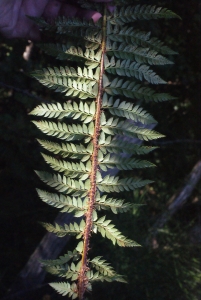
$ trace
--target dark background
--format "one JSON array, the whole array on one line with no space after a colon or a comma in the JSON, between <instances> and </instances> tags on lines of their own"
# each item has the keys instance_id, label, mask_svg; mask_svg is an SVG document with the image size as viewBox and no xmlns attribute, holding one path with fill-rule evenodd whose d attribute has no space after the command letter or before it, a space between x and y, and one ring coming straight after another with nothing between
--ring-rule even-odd
<instances>
[{"instance_id":1,"label":"dark background","mask_svg":"<svg viewBox=\"0 0 201 300\"><path fill-rule=\"evenodd\" d=\"M201 113L200 90L201 77L200 62L200 52L201 6L200 1L150 1L149 2L169 8L181 16L182 20L175 19L167 21L162 20L141 23L142 27L151 31L180 55L169 58L174 61L175 65L157 69L162 77L168 81L168 86L159 88L179 97L171 102L150 105L146 107L160 123L155 129L167 136L156 143L161 147L145 158L157 164L157 168L139 173L142 177L154 180L155 184L126 196L128 201L147 204L139 209L135 209L130 215L119 215L114 218L117 226L124 234L140 243L144 247L132 249L127 249L115 247L108 241L103 241L100 236L95 237L92 243L92 255L103 255L115 268L119 273L127 276L129 284L105 283L95 285L92 299L97 300L102 299L171 300L196 300L201 299L200 293L201 287L201 252L200 248L201 242L201 187L199 182L186 203L168 222L160 231L157 237L157 245L156 249L146 243L150 233L150 228L161 214L167 210L167 203L171 197L184 182L185 178L200 159L201 153ZM57 212L40 201L34 189L42 184L34 173L34 169L45 169L45 165L40 155L40 149L35 139L39 137L39 133L32 124L28 112L41 102L39 98L56 100L65 99L60 94L56 94L45 88L28 75L31 70L59 63L47 56L34 45L33 51L29 61L25 61L22 56L27 44L25 40L10 40L0 37L0 194L0 254L0 296L5 295L14 281L18 273L22 269L46 231L40 226L39 221L53 221ZM51 290L46 290L42 296L35 296L39 300L58 299L59 297ZM10 87L5 87L5 84L20 89L20 92ZM35 98L26 96L26 92L36 96ZM53 279L48 277L47 281Z\"/></svg>"}]
</instances>

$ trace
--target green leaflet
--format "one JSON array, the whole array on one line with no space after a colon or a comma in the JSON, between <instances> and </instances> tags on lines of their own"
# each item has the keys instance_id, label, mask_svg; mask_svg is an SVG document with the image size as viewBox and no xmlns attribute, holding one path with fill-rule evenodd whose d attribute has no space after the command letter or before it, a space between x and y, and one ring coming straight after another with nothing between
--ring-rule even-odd
<instances>
[{"instance_id":1,"label":"green leaflet","mask_svg":"<svg viewBox=\"0 0 201 300\"><path fill-rule=\"evenodd\" d=\"M124 101L119 102L121 101L119 99L115 100L111 96L107 101L107 97L103 97L103 107L108 109L111 114L119 117L123 117L129 120L129 119L138 122L138 121L142 123L143 124L150 124L157 123L155 119L138 105L135 106L133 103L128 102Z\"/></svg>"},{"instance_id":2,"label":"green leaflet","mask_svg":"<svg viewBox=\"0 0 201 300\"><path fill-rule=\"evenodd\" d=\"M72 159L81 159L81 161L85 161L89 159L93 151L93 146L90 142L86 148L81 144L76 144L71 143L63 144L65 143L59 144L53 142L38 140L42 147L51 152L55 154L59 154L60 155L64 158L69 157Z\"/></svg>"},{"instance_id":3,"label":"green leaflet","mask_svg":"<svg viewBox=\"0 0 201 300\"><path fill-rule=\"evenodd\" d=\"M134 60L139 63L146 63L150 65L160 65L173 64L173 62L172 62L163 56L159 54L154 50L148 48L140 47L136 46L138 45L129 45L122 43L120 45L116 42L111 43L108 39L106 53L110 56L114 56L117 58Z\"/></svg>"},{"instance_id":4,"label":"green leaflet","mask_svg":"<svg viewBox=\"0 0 201 300\"><path fill-rule=\"evenodd\" d=\"M113 56L110 61L108 60L107 56L105 56L105 60L106 72L116 75L127 77L134 77L139 80L143 81L144 79L153 84L162 84L167 83L162 79L153 71L149 68L149 66L135 62L131 62L128 58L128 60L117 60L115 63L115 59Z\"/></svg>"},{"instance_id":5,"label":"green leaflet","mask_svg":"<svg viewBox=\"0 0 201 300\"><path fill-rule=\"evenodd\" d=\"M86 103L84 103L80 101L79 105L75 102L69 103L71 102L67 102L63 104L63 107L60 103L52 104L43 104L35 108L30 114L38 116L43 116L49 118L56 118L58 119L69 118L73 117L75 119L79 119L85 123L88 123L92 121L94 117L95 109L95 105L93 101L90 106Z\"/></svg>"},{"instance_id":6,"label":"green leaflet","mask_svg":"<svg viewBox=\"0 0 201 300\"><path fill-rule=\"evenodd\" d=\"M113 224L111 224L111 220L105 220L105 216L96 221L95 223L94 221L94 231L98 230L104 238L105 237L106 237L112 241L115 246L116 242L119 246L126 247L140 246L140 245L133 241L129 239L128 239L124 236L117 230Z\"/></svg>"},{"instance_id":7,"label":"green leaflet","mask_svg":"<svg viewBox=\"0 0 201 300\"><path fill-rule=\"evenodd\" d=\"M68 282L57 282L53 283L50 283L50 286L56 290L57 292L63 296L69 295L68 296L73 298L71 299L76 299L78 296L77 291L77 287L75 283L74 282L71 286Z\"/></svg>"},{"instance_id":8,"label":"green leaflet","mask_svg":"<svg viewBox=\"0 0 201 300\"><path fill-rule=\"evenodd\" d=\"M100 12L103 17L95 24L91 21L81 20L77 18L70 18L60 17L50 24L40 18L32 18L49 37L56 36L57 43L41 44L40 48L60 61L66 61L59 66L51 66L32 72L32 76L42 84L58 93L65 93L66 102L52 102L38 105L30 114L34 119L33 123L46 137L38 141L45 151L42 155L45 161L55 173L36 171L40 179L48 186L50 191L37 190L38 194L42 201L58 209L63 213L73 213L77 219L70 224L56 224L43 223L44 228L60 237L70 235L74 236L79 240L74 251L70 251L57 259L42 262L47 271L70 282L57 282L49 284L61 295L81 300L85 299L85 291L91 291L93 281L113 281L126 282L123 276L117 274L111 266L100 255L90 260L89 253L91 234L99 232L102 236L111 240L113 244L123 247L136 247L138 243L124 236L106 216L100 217L100 211L111 211L115 214L130 212L137 204L128 202L118 197L118 193L125 193L152 183L152 181L138 178L136 173L134 178L130 177L124 178L110 175L110 170L128 170L154 167L152 163L144 159L139 159L137 155L145 155L158 147L153 147L140 145L140 140L149 141L163 137L163 135L152 129L156 121L140 104L144 102L160 102L176 99L168 93L160 93L147 84L162 84L166 83L154 69L155 65L173 64L166 55L172 55L177 54L158 39L151 36L150 32L138 30L138 20L143 20L179 17L168 9L149 5L132 5L134 1L126 0L115 0L116 8L114 14L109 13L105 4L79 0L80 5L84 8ZM133 21L137 24L133 27Z\"/></svg>"},{"instance_id":9,"label":"green leaflet","mask_svg":"<svg viewBox=\"0 0 201 300\"><path fill-rule=\"evenodd\" d=\"M117 42L121 42L133 45L134 46L138 45L143 47L152 49L155 51L164 55L172 55L179 54L168 47L161 41L155 37L150 37L151 33L152 32L147 32L141 31L132 27L126 27L128 26L120 27L117 24L108 36L111 41Z\"/></svg>"},{"instance_id":10,"label":"green leaflet","mask_svg":"<svg viewBox=\"0 0 201 300\"><path fill-rule=\"evenodd\" d=\"M178 18L180 17L171 11L165 8L158 7L150 5L138 5L133 7L131 6L124 7L119 10L117 9L115 10L113 15L110 19L111 24L120 24L120 25L141 19L141 20L145 19L147 20L151 19L166 18Z\"/></svg>"},{"instance_id":11,"label":"green leaflet","mask_svg":"<svg viewBox=\"0 0 201 300\"><path fill-rule=\"evenodd\" d=\"M83 219L79 225L77 223L71 224L73 223L68 224L70 225L64 224L64 226L58 225L60 224L55 223L55 226L54 226L51 224L46 223L42 223L43 226L50 232L55 233L58 237L62 237L66 235L77 235L77 237L81 237L79 236L82 235L85 224L84 220Z\"/></svg>"}]
</instances>

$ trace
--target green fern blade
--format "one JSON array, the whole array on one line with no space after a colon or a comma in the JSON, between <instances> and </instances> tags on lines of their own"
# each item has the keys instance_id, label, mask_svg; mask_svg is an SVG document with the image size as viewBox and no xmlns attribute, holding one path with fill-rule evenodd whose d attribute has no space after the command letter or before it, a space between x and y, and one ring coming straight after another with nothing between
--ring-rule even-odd
<instances>
[{"instance_id":1,"label":"green fern blade","mask_svg":"<svg viewBox=\"0 0 201 300\"><path fill-rule=\"evenodd\" d=\"M69 30L69 31L73 30L73 31L79 28L94 29L94 27L98 29L100 28L100 22L94 23L93 20L88 20L76 18L71 18L63 16L61 16L57 17L54 21L54 23L51 23L51 24L47 22L42 18L35 17L29 16L29 18L35 22L42 30L47 31L58 33L64 33Z\"/></svg>"},{"instance_id":2,"label":"green fern blade","mask_svg":"<svg viewBox=\"0 0 201 300\"><path fill-rule=\"evenodd\" d=\"M75 250L72 252L73 251L68 251L67 253L62 256L61 255L58 259L50 260L43 260L39 261L41 262L43 266L56 266L56 265L58 266L63 265L70 261L70 260L74 260L75 261L79 259L80 257L79 253Z\"/></svg>"},{"instance_id":3,"label":"green fern blade","mask_svg":"<svg viewBox=\"0 0 201 300\"><path fill-rule=\"evenodd\" d=\"M97 186L101 193L102 192L115 192L119 193L120 192L134 190L141 187L151 183L154 181L137 179L129 178L119 179L119 177L112 176L108 175L107 175L101 180L103 181L99 182Z\"/></svg>"},{"instance_id":4,"label":"green fern blade","mask_svg":"<svg viewBox=\"0 0 201 300\"><path fill-rule=\"evenodd\" d=\"M85 226L85 221L82 219L80 223L78 225L76 222L68 224L65 224L62 226L56 223L55 222L55 226L51 224L47 223L42 223L43 226L50 232L55 233L58 237L62 237L66 235L76 235L78 239L79 238L82 237ZM73 271L75 271L74 269Z\"/></svg>"},{"instance_id":5,"label":"green fern blade","mask_svg":"<svg viewBox=\"0 0 201 300\"><path fill-rule=\"evenodd\" d=\"M167 46L161 41L158 38L154 37L150 37L151 33L138 30L139 29L133 29L133 27L123 27L115 26L114 30L116 33L111 32L108 36L111 41L116 42L120 42L128 45L129 44L135 46L137 45L146 48L152 49L159 53L161 53L164 55L174 55L178 54L178 53L174 51Z\"/></svg>"},{"instance_id":6,"label":"green fern blade","mask_svg":"<svg viewBox=\"0 0 201 300\"><path fill-rule=\"evenodd\" d=\"M102 129L106 134L113 135L121 135L128 136L136 138L138 138L141 140L147 140L145 141L161 138L165 136L153 130L148 129L135 126L133 123L127 121L125 122L121 121L120 123L118 119L110 118L110 119L101 123L102 127Z\"/></svg>"},{"instance_id":7,"label":"green fern blade","mask_svg":"<svg viewBox=\"0 0 201 300\"><path fill-rule=\"evenodd\" d=\"M76 197L77 196L85 197L88 193L88 191L90 184L89 180L87 180L84 182L80 180L79 181L68 178L64 176L57 175L53 175L49 173L36 171L36 173L43 182L44 182L51 187L55 188L58 191L62 193L69 193Z\"/></svg>"},{"instance_id":8,"label":"green fern blade","mask_svg":"<svg viewBox=\"0 0 201 300\"><path fill-rule=\"evenodd\" d=\"M65 60L81 62L92 64L94 64L94 67L97 67L100 63L101 55L101 51L95 52L92 50L87 49L85 50L87 51L83 52L82 48L79 47L77 48L73 46L69 47L68 45L58 44L40 44L40 48L46 52L48 54L54 56L58 59L61 60Z\"/></svg>"},{"instance_id":9,"label":"green fern blade","mask_svg":"<svg viewBox=\"0 0 201 300\"><path fill-rule=\"evenodd\" d=\"M154 84L165 84L166 82L152 70L146 65L141 64L136 62L132 62L129 60L119 60L115 62L115 60L113 56L110 61L110 63L108 59L107 66L105 69L107 71L105 72L113 75L117 75L127 77L133 77L139 80L143 81L144 79L148 82Z\"/></svg>"},{"instance_id":10,"label":"green fern blade","mask_svg":"<svg viewBox=\"0 0 201 300\"><path fill-rule=\"evenodd\" d=\"M95 73L92 70L85 67L83 69L79 67L78 66L77 71L72 67L67 67L69 66L61 67L60 65L60 68L55 67L53 68L48 67L47 69L43 67L43 70L36 70L30 74L35 78L38 79L44 79L48 78L53 81L59 81L57 80L62 79L64 80L69 78L77 80L78 79L85 81L83 80L88 80L88 82L93 81L91 82L96 82L98 78L100 69L98 67Z\"/></svg>"},{"instance_id":11,"label":"green fern blade","mask_svg":"<svg viewBox=\"0 0 201 300\"><path fill-rule=\"evenodd\" d=\"M138 105L134 106L134 104L129 102L124 101L120 101L120 99L114 100L112 96L108 99L107 95L104 94L103 99L103 107L108 109L111 114L120 117L124 117L124 118L132 120L136 122L140 122L143 124L153 124L158 122L148 113L144 110Z\"/></svg>"},{"instance_id":12,"label":"green fern blade","mask_svg":"<svg viewBox=\"0 0 201 300\"><path fill-rule=\"evenodd\" d=\"M44 103L38 106L32 111L29 113L30 115L43 116L47 118L52 118L61 119L66 117L67 118L81 119L84 123L88 123L92 121L95 114L91 112L95 110L95 105L93 101L90 107L88 104L81 101L80 101L79 105L75 102L67 102L61 105L60 103L46 104ZM90 108L92 107L93 109Z\"/></svg>"},{"instance_id":13,"label":"green fern blade","mask_svg":"<svg viewBox=\"0 0 201 300\"><path fill-rule=\"evenodd\" d=\"M92 130L84 124L83 126L74 124L72 125L67 125L63 123L58 122L58 123L43 121L32 121L36 126L36 127L44 133L50 136L53 136L66 141L79 140L88 137L90 138ZM89 124L92 125L93 123Z\"/></svg>"},{"instance_id":14,"label":"green fern blade","mask_svg":"<svg viewBox=\"0 0 201 300\"><path fill-rule=\"evenodd\" d=\"M119 213L123 213L129 211L133 208L133 204L129 203L124 203L124 200L112 198L107 198L107 196L105 195L101 196L99 195L101 194L97 193L95 205L96 209L101 210L110 210L115 214Z\"/></svg>"},{"instance_id":15,"label":"green fern blade","mask_svg":"<svg viewBox=\"0 0 201 300\"><path fill-rule=\"evenodd\" d=\"M56 275L63 278L70 279L73 281L77 280L79 275L77 270L77 266L72 262L70 266L66 264L64 266L60 266L56 265L57 266L51 266L45 267L45 270L50 273L54 275Z\"/></svg>"},{"instance_id":16,"label":"green fern blade","mask_svg":"<svg viewBox=\"0 0 201 300\"><path fill-rule=\"evenodd\" d=\"M61 172L65 175L69 176L70 178L74 178L79 177L80 180L85 180L89 177L91 169L91 161L89 161L85 164L81 162L79 163L73 163L66 161L58 160L50 156L46 155L42 153L42 155L45 161L50 165L52 169L56 171Z\"/></svg>"},{"instance_id":17,"label":"green fern blade","mask_svg":"<svg viewBox=\"0 0 201 300\"><path fill-rule=\"evenodd\" d=\"M99 256L91 260L90 259L90 264L92 264L92 265L99 273L103 275L103 277L107 277L111 278L112 281L117 281L126 283L126 281L123 276L120 275L116 273L112 267L111 267L109 263L105 262L107 261L101 258L103 257Z\"/></svg>"},{"instance_id":18,"label":"green fern blade","mask_svg":"<svg viewBox=\"0 0 201 300\"><path fill-rule=\"evenodd\" d=\"M71 286L68 282L57 282L55 283L50 283L49 285L53 288L60 294L63 296L67 296L66 295L73 297L71 298L74 299L78 298L77 290L77 286L74 282Z\"/></svg>"},{"instance_id":19,"label":"green fern blade","mask_svg":"<svg viewBox=\"0 0 201 300\"><path fill-rule=\"evenodd\" d=\"M166 93L157 93L152 89L148 87L143 86L134 81L124 81L120 79L115 78L111 83L110 85L105 88L105 91L108 95L117 96L121 95L132 99L134 98L148 102L154 101L155 102L159 102L171 100L175 99L176 98Z\"/></svg>"},{"instance_id":20,"label":"green fern blade","mask_svg":"<svg viewBox=\"0 0 201 300\"><path fill-rule=\"evenodd\" d=\"M51 224L47 223L41 223L46 230L57 235L59 237L63 237L67 235L78 235L83 232L82 231L81 227L82 227L84 228L85 224L83 219L80 224L79 226L77 223L71 224L73 223L68 224L70 225L64 224L64 226L58 225L60 224L55 223L55 226ZM82 222L82 226L81 225Z\"/></svg>"},{"instance_id":21,"label":"green fern blade","mask_svg":"<svg viewBox=\"0 0 201 300\"><path fill-rule=\"evenodd\" d=\"M49 205L53 206L53 207L61 209L61 212L65 212L72 213L72 211L76 217L84 215L86 210L87 198L84 199L67 196L65 196L61 194L49 193L45 191L38 189L37 188L37 192L41 200Z\"/></svg>"},{"instance_id":22,"label":"green fern blade","mask_svg":"<svg viewBox=\"0 0 201 300\"><path fill-rule=\"evenodd\" d=\"M106 50L106 54L110 56L115 56L116 58L123 59L128 59L132 61L135 61L141 64L147 63L151 65L160 65L173 64L173 62L164 57L154 50L150 50L149 48L144 48L132 45L122 44L119 46L117 42L112 43L114 44L109 43L107 48Z\"/></svg>"},{"instance_id":23,"label":"green fern blade","mask_svg":"<svg viewBox=\"0 0 201 300\"><path fill-rule=\"evenodd\" d=\"M135 143L133 143L125 138L122 137L121 139L116 137L112 138L112 136L106 136L104 132L101 132L101 134L99 140L99 144L100 150L103 154L112 153L116 154L123 153L133 154L138 155L142 155L147 154L156 149L158 148L156 147L146 146L142 146Z\"/></svg>"},{"instance_id":24,"label":"green fern blade","mask_svg":"<svg viewBox=\"0 0 201 300\"><path fill-rule=\"evenodd\" d=\"M38 141L42 147L51 152L55 154L59 154L60 155L64 158L66 158L68 157L72 159L79 159L82 161L88 161L93 151L93 146L91 143L86 147L85 148L82 144L64 143L60 144L43 140L38 140Z\"/></svg>"},{"instance_id":25,"label":"green fern blade","mask_svg":"<svg viewBox=\"0 0 201 300\"><path fill-rule=\"evenodd\" d=\"M80 99L94 98L97 94L97 90L96 85L98 84L94 81L87 79L78 78L77 80L72 80L74 79L64 77L48 76L37 76L36 78L39 82L45 86L49 87L51 89L55 90L55 92L62 92L60 93L66 92L66 96L80 97Z\"/></svg>"},{"instance_id":26,"label":"green fern blade","mask_svg":"<svg viewBox=\"0 0 201 300\"><path fill-rule=\"evenodd\" d=\"M117 168L120 170L131 170L135 168L146 168L155 167L155 165L147 161L143 160L138 160L134 159L126 158L120 156L108 154L105 156L99 157L99 165L101 169L101 170L106 171L111 168Z\"/></svg>"},{"instance_id":27,"label":"green fern blade","mask_svg":"<svg viewBox=\"0 0 201 300\"><path fill-rule=\"evenodd\" d=\"M117 230L113 224L111 224L111 220L105 220L105 216L101 218L94 222L95 227L95 231L98 230L104 238L105 237L106 237L112 241L114 245L116 244L122 247L133 247L140 246L139 244L134 241L131 240L122 235L120 231Z\"/></svg>"},{"instance_id":28,"label":"green fern blade","mask_svg":"<svg viewBox=\"0 0 201 300\"><path fill-rule=\"evenodd\" d=\"M117 8L114 12L113 16L109 18L110 23L113 24L117 24L121 25L138 20L148 20L152 19L169 18L180 18L178 15L167 9L150 5L139 5L135 6L131 6L123 7L119 10Z\"/></svg>"}]
</instances>

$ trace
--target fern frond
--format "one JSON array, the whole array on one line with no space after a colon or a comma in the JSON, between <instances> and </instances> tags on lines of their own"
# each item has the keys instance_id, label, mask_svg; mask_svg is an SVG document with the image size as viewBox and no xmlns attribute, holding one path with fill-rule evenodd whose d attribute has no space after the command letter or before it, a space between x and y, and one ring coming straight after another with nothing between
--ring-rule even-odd
<instances>
[{"instance_id":1,"label":"fern frond","mask_svg":"<svg viewBox=\"0 0 201 300\"><path fill-rule=\"evenodd\" d=\"M113 192L117 192L117 193L125 191L134 190L141 187L151 183L154 181L137 179L129 178L119 179L119 177L112 176L108 175L106 175L102 180L102 181L97 184L98 188L101 192L108 192L106 193Z\"/></svg>"},{"instance_id":2,"label":"fern frond","mask_svg":"<svg viewBox=\"0 0 201 300\"><path fill-rule=\"evenodd\" d=\"M42 116L49 118L54 118L61 119L67 117L65 118L70 118L79 119L85 123L88 123L92 121L94 116L95 110L95 104L93 101L90 106L86 103L84 103L80 101L79 105L75 102L67 102L62 105L60 103L52 104L46 104L44 103L38 106L30 113L31 115Z\"/></svg>"},{"instance_id":3,"label":"fern frond","mask_svg":"<svg viewBox=\"0 0 201 300\"><path fill-rule=\"evenodd\" d=\"M138 46L123 44L123 42L120 46L117 42L110 43L108 40L106 52L108 56L115 56L116 58L133 60L137 62L142 64L147 63L151 65L160 65L173 64L173 62L164 57L154 50L147 48L143 48Z\"/></svg>"},{"instance_id":4,"label":"fern frond","mask_svg":"<svg viewBox=\"0 0 201 300\"><path fill-rule=\"evenodd\" d=\"M126 282L126 280L121 275L117 274L114 270L110 265L110 264L106 262L107 261L101 258L103 257L99 256L97 257L96 257L92 260L90 262L97 271L105 277L105 276L111 278L113 282L114 280L122 282Z\"/></svg>"},{"instance_id":5,"label":"fern frond","mask_svg":"<svg viewBox=\"0 0 201 300\"><path fill-rule=\"evenodd\" d=\"M102 127L103 132L110 135L123 135L138 138L141 140L146 140L146 141L150 140L164 137L164 135L162 135L157 132L156 131L144 128L138 127L134 125L130 122L119 121L119 119L118 119L111 118L106 121L102 121L101 125Z\"/></svg>"},{"instance_id":6,"label":"fern frond","mask_svg":"<svg viewBox=\"0 0 201 300\"><path fill-rule=\"evenodd\" d=\"M165 55L173 55L178 54L178 53L174 51L167 46L161 41L158 38L154 37L150 37L151 33L152 32L147 32L141 31L132 27L119 27L117 24L108 36L111 41L124 43L133 45L134 46L138 45L139 46L152 49L159 53L161 53Z\"/></svg>"},{"instance_id":7,"label":"fern frond","mask_svg":"<svg viewBox=\"0 0 201 300\"><path fill-rule=\"evenodd\" d=\"M95 81L90 81L92 80L80 78L76 80L74 80L70 78L66 79L64 76L64 78L60 78L51 76L47 76L43 77L39 76L36 79L45 86L55 90L55 92L66 92L65 96L80 97L80 99L83 99L92 98L96 97L97 93L97 85Z\"/></svg>"},{"instance_id":8,"label":"fern frond","mask_svg":"<svg viewBox=\"0 0 201 300\"><path fill-rule=\"evenodd\" d=\"M93 147L92 143L89 143L86 148L81 144L65 143L67 144L62 143L61 145L57 143L50 142L48 141L38 140L39 143L47 150L55 154L59 154L60 155L64 158L70 157L72 159L81 159L82 162L89 160L90 157L93 151Z\"/></svg>"},{"instance_id":9,"label":"fern frond","mask_svg":"<svg viewBox=\"0 0 201 300\"><path fill-rule=\"evenodd\" d=\"M83 300L87 291L91 291L91 284L96 281L116 281L125 282L124 276L118 275L110 265L102 257L98 256L91 261L88 256L91 234L100 232L102 236L123 247L129 247L140 246L136 242L126 237L113 225L111 220L98 216L97 211L110 210L115 214L126 212L142 204L134 204L115 197L110 197L109 193L118 193L126 191L133 191L153 182L152 181L129 177L124 178L110 175L108 169L114 169L112 174L116 174L116 170L130 170L134 168L146 168L155 166L150 162L133 158L132 155L144 155L158 147L139 146L139 139L147 141L163 137L163 135L151 129L156 122L154 118L137 103L142 102L155 102L171 100L176 98L164 93L159 93L149 87L147 83L158 84L166 83L149 65L165 65L173 63L163 55L177 54L158 39L150 36L150 32L139 31L136 25L133 30L132 21L166 18L174 18L179 16L167 9L150 5L139 5L131 6L133 0L114 0L114 5L128 4L127 7L116 8L114 14L110 14L106 4L91 2L87 0L78 0L81 5L91 10L97 10L103 17L95 24L89 21L60 17L50 24L40 18L35 20L41 29L50 36L54 34L57 40L65 44L42 44L41 49L60 60L68 60L70 66L51 67L45 68L32 74L40 83L58 92L64 92L68 101L62 104L58 103L41 104L29 114L51 119L33 122L39 130L51 137L51 141L39 140L40 145L52 154L42 154L45 161L56 173L36 172L40 179L56 192L37 191L40 198L48 204L59 209L63 212L72 213L77 217L83 217L81 221L63 225L44 223L45 228L60 237L70 234L80 239L74 251L55 260L43 262L47 271L60 277L77 282L71 285L63 282L54 283L50 285L62 295ZM145 82L140 85L138 80ZM125 99L130 97L132 101Z\"/></svg>"},{"instance_id":10,"label":"fern frond","mask_svg":"<svg viewBox=\"0 0 201 300\"><path fill-rule=\"evenodd\" d=\"M36 173L42 181L46 183L48 185L63 193L66 192L70 193L74 196L80 196L84 197L88 194L88 190L90 185L90 181L88 180L87 180L84 182L80 180L79 181L68 178L64 176L59 175L53 175L49 173L45 172L40 172L36 171Z\"/></svg>"},{"instance_id":11,"label":"fern frond","mask_svg":"<svg viewBox=\"0 0 201 300\"><path fill-rule=\"evenodd\" d=\"M146 20L164 18L179 18L179 16L171 11L165 8L153 6L151 5L138 5L136 6L132 6L122 7L120 10L116 9L115 10L112 17L110 17L110 20L111 24L117 24L121 25L138 20Z\"/></svg>"},{"instance_id":12,"label":"fern frond","mask_svg":"<svg viewBox=\"0 0 201 300\"><path fill-rule=\"evenodd\" d=\"M107 97L103 97L103 107L108 109L111 114L119 117L123 117L137 122L141 122L143 124L153 124L158 122L148 113L144 110L138 105L134 106L134 104L129 102L124 101L120 102L120 99L114 100L111 96L108 100Z\"/></svg>"},{"instance_id":13,"label":"fern frond","mask_svg":"<svg viewBox=\"0 0 201 300\"><path fill-rule=\"evenodd\" d=\"M101 169L101 170L106 171L109 169L107 168L117 168L120 170L131 170L135 168L145 168L154 167L155 165L147 161L143 160L138 160L134 159L126 158L116 155L107 154L106 156L100 155L99 158L99 165Z\"/></svg>"},{"instance_id":14,"label":"fern frond","mask_svg":"<svg viewBox=\"0 0 201 300\"><path fill-rule=\"evenodd\" d=\"M85 180L89 177L91 169L91 161L89 161L85 164L81 162L80 163L76 163L72 162L58 160L50 156L43 154L42 155L46 162L50 165L52 169L59 172L63 172L63 174L69 176L70 178L74 178L79 177L80 180Z\"/></svg>"},{"instance_id":15,"label":"fern frond","mask_svg":"<svg viewBox=\"0 0 201 300\"><path fill-rule=\"evenodd\" d=\"M90 65L91 70L92 69L98 66L99 66L101 57L101 51L94 52L96 51L88 49L86 49L84 53L81 47L77 48L73 46L69 47L68 45L56 44L41 44L40 47L44 51L60 60L68 60L72 61L85 62L86 65Z\"/></svg>"},{"instance_id":16,"label":"fern frond","mask_svg":"<svg viewBox=\"0 0 201 300\"><path fill-rule=\"evenodd\" d=\"M133 204L129 203L124 203L124 200L111 198L107 198L107 196L106 195L100 196L101 195L97 196L96 195L96 200L95 207L99 210L103 209L106 210L111 209L111 210L114 214L127 212L133 208Z\"/></svg>"},{"instance_id":17,"label":"fern frond","mask_svg":"<svg viewBox=\"0 0 201 300\"><path fill-rule=\"evenodd\" d=\"M101 152L104 154L108 153L106 152L113 153L124 153L142 155L147 154L156 149L157 147L146 146L142 146L135 143L130 142L126 137L121 137L121 139L116 138L118 137L107 136L107 138L104 132L101 132L99 140L100 148Z\"/></svg>"},{"instance_id":18,"label":"fern frond","mask_svg":"<svg viewBox=\"0 0 201 300\"><path fill-rule=\"evenodd\" d=\"M115 78L111 83L110 85L105 88L105 92L109 94L110 95L114 95L114 96L118 95L122 95L132 99L134 98L146 101L147 102L152 102L150 101L158 102L172 100L176 98L166 93L157 93L152 89L148 87L143 86L134 81L123 81L123 79L121 79Z\"/></svg>"},{"instance_id":19,"label":"fern frond","mask_svg":"<svg viewBox=\"0 0 201 300\"><path fill-rule=\"evenodd\" d=\"M67 296L72 297L72 299L74 299L78 298L78 295L77 286L74 282L71 286L68 282L57 282L53 283L48 284L53 288L60 294L63 296L69 295Z\"/></svg>"},{"instance_id":20,"label":"fern frond","mask_svg":"<svg viewBox=\"0 0 201 300\"><path fill-rule=\"evenodd\" d=\"M112 57L110 62L106 55L105 64L105 68L106 72L115 75L130 77L134 77L139 80L143 81L144 79L153 84L162 84L166 83L165 81L152 70L151 70L149 66L135 62L131 62L130 60L117 60L115 63L115 59L116 58Z\"/></svg>"},{"instance_id":21,"label":"fern frond","mask_svg":"<svg viewBox=\"0 0 201 300\"><path fill-rule=\"evenodd\" d=\"M61 212L67 212L69 213L74 212L74 216L77 217L83 216L84 215L86 210L87 198L82 199L68 196L65 196L61 194L49 193L45 191L38 189L37 188L37 192L42 201L54 207L62 209L61 210Z\"/></svg>"},{"instance_id":22,"label":"fern frond","mask_svg":"<svg viewBox=\"0 0 201 300\"><path fill-rule=\"evenodd\" d=\"M58 266L63 265L70 261L72 258L74 262L75 261L79 259L80 258L80 254L75 250L73 251L69 251L65 254L64 255L59 257L58 259L52 260L42 260L39 262L43 263L41 264L47 267L49 266L49 267L57 265Z\"/></svg>"},{"instance_id":23,"label":"fern frond","mask_svg":"<svg viewBox=\"0 0 201 300\"><path fill-rule=\"evenodd\" d=\"M65 226L58 225L60 224L55 223L55 226L51 224L47 223L40 223L50 232L55 233L58 237L62 237L66 235L75 235L78 237L82 236L85 225L85 223L83 219L82 220L79 225L75 222L74 224L70 223L69 225L65 224L63 225Z\"/></svg>"},{"instance_id":24,"label":"fern frond","mask_svg":"<svg viewBox=\"0 0 201 300\"><path fill-rule=\"evenodd\" d=\"M58 122L58 123L43 121L32 121L36 126L39 129L44 133L48 135L56 137L67 141L78 140L85 138L87 138L88 142L91 138L92 133L93 135L93 130L94 126L92 121L88 127L84 124L82 126L78 124L78 125L73 124L71 125L66 125L68 124Z\"/></svg>"},{"instance_id":25,"label":"fern frond","mask_svg":"<svg viewBox=\"0 0 201 300\"><path fill-rule=\"evenodd\" d=\"M56 78L55 81L59 80L64 80L68 78L75 79L80 79L92 81L96 82L98 80L99 76L100 68L97 68L95 72L92 71L92 70L85 67L83 69L79 67L78 66L77 71L72 67L65 66L65 67L60 66L60 68L55 67L53 68L47 67L49 68L43 68L43 70L37 70L31 73L31 75L37 79L38 78L42 79L49 78L53 81L55 77Z\"/></svg>"},{"instance_id":26,"label":"fern frond","mask_svg":"<svg viewBox=\"0 0 201 300\"><path fill-rule=\"evenodd\" d=\"M94 222L94 231L98 230L104 238L105 237L106 237L112 241L114 245L117 244L122 247L131 247L140 246L140 245L133 241L129 239L122 235L120 231L117 230L113 224L111 224L111 220L107 220L105 219L106 217L104 215L103 217Z\"/></svg>"}]
</instances>

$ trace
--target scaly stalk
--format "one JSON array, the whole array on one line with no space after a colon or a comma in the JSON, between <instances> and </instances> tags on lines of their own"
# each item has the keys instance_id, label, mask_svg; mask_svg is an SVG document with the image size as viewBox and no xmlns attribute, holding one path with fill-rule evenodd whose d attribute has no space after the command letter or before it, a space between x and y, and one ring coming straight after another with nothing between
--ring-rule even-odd
<instances>
[{"instance_id":1,"label":"scaly stalk","mask_svg":"<svg viewBox=\"0 0 201 300\"><path fill-rule=\"evenodd\" d=\"M82 256L81 264L78 281L78 290L79 300L83 300L84 295L88 281L86 275L88 268L88 263L87 259L89 247L90 238L92 229L93 221L92 217L94 208L97 187L96 176L98 168L98 155L99 145L98 145L100 129L100 123L102 102L103 86L104 59L105 48L106 42L106 21L107 23L106 14L106 5L104 5L104 11L102 27L102 43L101 45L102 53L100 65L100 75L98 85L98 94L96 100L96 105L95 126L93 138L93 143L92 166L92 170L90 176L91 187L89 193L89 197L87 210L86 217L86 224L83 237L84 242Z\"/></svg>"}]
</instances>

